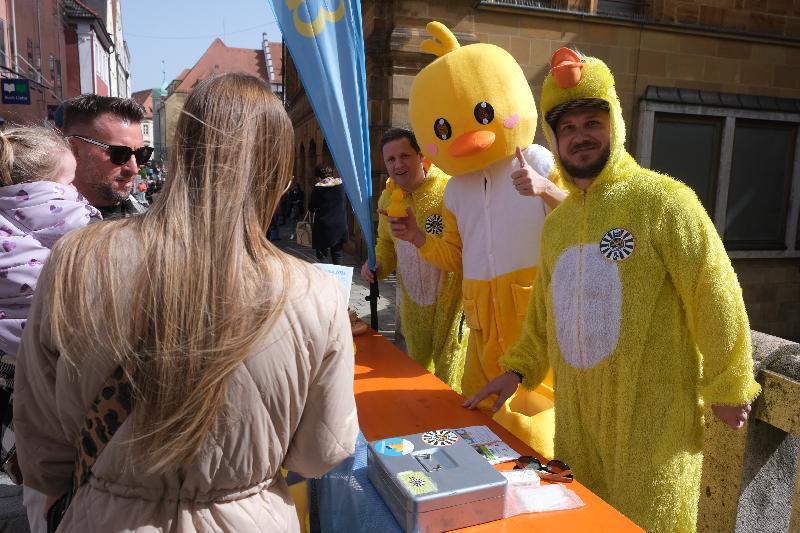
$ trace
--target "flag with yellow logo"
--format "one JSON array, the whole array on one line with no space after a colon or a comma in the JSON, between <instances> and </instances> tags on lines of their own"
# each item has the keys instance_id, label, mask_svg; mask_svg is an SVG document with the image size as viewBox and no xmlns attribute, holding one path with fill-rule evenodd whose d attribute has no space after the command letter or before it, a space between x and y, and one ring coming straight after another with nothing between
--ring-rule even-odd
<instances>
[{"instance_id":1,"label":"flag with yellow logo","mask_svg":"<svg viewBox=\"0 0 800 533\"><path fill-rule=\"evenodd\" d=\"M370 266L374 268L375 263L371 200L372 194L364 46L360 0L270 0L290 56L295 65L341 178L367 245Z\"/></svg>"}]
</instances>

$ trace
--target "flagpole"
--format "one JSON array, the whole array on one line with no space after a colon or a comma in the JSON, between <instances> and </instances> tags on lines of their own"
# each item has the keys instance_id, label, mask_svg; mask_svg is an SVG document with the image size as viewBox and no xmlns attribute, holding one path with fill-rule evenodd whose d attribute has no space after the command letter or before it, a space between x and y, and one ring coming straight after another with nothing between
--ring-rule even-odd
<instances>
[{"instance_id":1,"label":"flagpole","mask_svg":"<svg viewBox=\"0 0 800 533\"><path fill-rule=\"evenodd\" d=\"M370 289L369 294L366 298L370 303L370 325L373 330L379 332L378 311L377 307L379 296L379 288L377 276L377 270L371 270L373 276L373 280L370 284Z\"/></svg>"}]
</instances>

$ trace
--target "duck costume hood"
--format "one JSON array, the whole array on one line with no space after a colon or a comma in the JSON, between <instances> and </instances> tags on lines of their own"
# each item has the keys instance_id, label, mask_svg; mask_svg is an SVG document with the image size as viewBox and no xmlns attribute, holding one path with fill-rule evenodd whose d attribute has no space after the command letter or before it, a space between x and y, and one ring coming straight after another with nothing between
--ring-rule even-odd
<instances>
[{"instance_id":1,"label":"duck costume hood","mask_svg":"<svg viewBox=\"0 0 800 533\"><path fill-rule=\"evenodd\" d=\"M558 154L558 140L555 135L555 127L559 119L564 113L579 107L595 107L609 111L611 129L610 156L605 166L592 185L612 180L623 167L635 162L625 149L626 129L612 73L605 63L599 59L582 55L568 48L561 48L552 55L551 70L544 81L541 99L541 107L544 118L543 129L549 145L555 157L555 163L559 174L571 193L577 190L573 183L573 179L561 164Z\"/></svg>"},{"instance_id":2,"label":"duck costume hood","mask_svg":"<svg viewBox=\"0 0 800 533\"><path fill-rule=\"evenodd\" d=\"M461 47L452 32L440 22L432 21L427 26L427 31L436 39L423 41L421 49L438 57L415 77L410 94L409 111L411 123L425 156L448 174L456 176L479 170L514 154L516 147L527 147L534 137L537 121L535 101L527 80L521 68L508 52L494 45L481 43Z\"/></svg>"}]
</instances>

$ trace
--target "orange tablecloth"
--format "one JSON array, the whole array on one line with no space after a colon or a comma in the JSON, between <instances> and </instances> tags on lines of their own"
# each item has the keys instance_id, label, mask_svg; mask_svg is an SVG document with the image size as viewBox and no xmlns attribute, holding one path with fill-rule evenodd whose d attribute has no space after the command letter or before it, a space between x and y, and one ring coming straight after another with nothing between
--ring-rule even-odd
<instances>
[{"instance_id":1,"label":"orange tablecloth","mask_svg":"<svg viewBox=\"0 0 800 533\"><path fill-rule=\"evenodd\" d=\"M487 425L514 449L522 454L532 454L531 449L483 413L462 408L463 399L445 384L387 341L383 336L371 332L355 338L357 349L355 360L355 395L361 429L368 441L443 428L461 427L473 425ZM642 532L640 528L577 481L568 485L585 501L586 506L575 510L527 514L463 529L464 532L523 532L527 533L580 532Z\"/></svg>"}]
</instances>

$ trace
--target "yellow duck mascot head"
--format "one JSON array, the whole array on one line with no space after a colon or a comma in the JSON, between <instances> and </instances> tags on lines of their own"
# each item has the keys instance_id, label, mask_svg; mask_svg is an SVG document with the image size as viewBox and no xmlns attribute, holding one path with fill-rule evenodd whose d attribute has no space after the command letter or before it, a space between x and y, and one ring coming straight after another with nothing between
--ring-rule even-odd
<instances>
[{"instance_id":1,"label":"yellow duck mascot head","mask_svg":"<svg viewBox=\"0 0 800 533\"><path fill-rule=\"evenodd\" d=\"M423 41L422 50L439 56L416 76L411 89L409 109L411 123L425 156L448 174L455 176L479 170L497 161L514 155L516 147L526 147L532 142L537 124L537 115L534 97L522 69L508 52L494 45L480 43L461 47L452 32L441 23L434 21L427 24L427 30L436 39Z\"/></svg>"},{"instance_id":2,"label":"yellow duck mascot head","mask_svg":"<svg viewBox=\"0 0 800 533\"><path fill-rule=\"evenodd\" d=\"M549 178L553 168L552 155L543 147L532 144L538 119L534 97L522 69L508 52L496 46L482 43L460 46L454 35L441 23L434 21L426 26L433 38L422 42L422 50L438 56L416 76L411 88L409 102L410 120L424 155L452 177L445 191L444 235L443 239L427 239L420 252L426 261L453 269L452 259L456 257L463 275L464 314L471 331L461 390L467 397L475 394L502 372L499 360L520 334L538 266L540 237L547 209L542 197L523 196L515 188L511 175L517 168L516 150L539 175ZM552 457L553 439L552 381L550 377L536 391L520 390L493 415L494 419L545 456ZM490 409L489 401L480 408Z\"/></svg>"}]
</instances>

